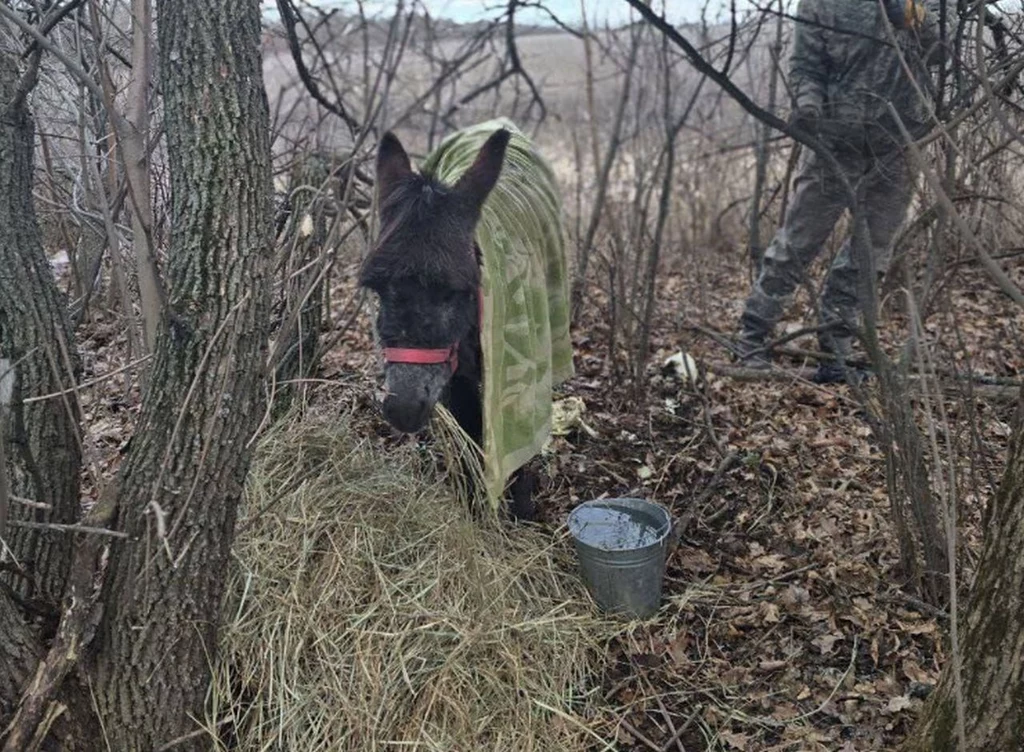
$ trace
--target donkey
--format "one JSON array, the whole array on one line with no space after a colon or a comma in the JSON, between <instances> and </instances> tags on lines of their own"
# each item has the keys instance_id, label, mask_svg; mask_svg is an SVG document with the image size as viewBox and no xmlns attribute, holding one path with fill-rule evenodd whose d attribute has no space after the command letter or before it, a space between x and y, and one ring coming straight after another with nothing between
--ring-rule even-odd
<instances>
[{"instance_id":1,"label":"donkey","mask_svg":"<svg viewBox=\"0 0 1024 752\"><path fill-rule=\"evenodd\" d=\"M498 180L511 134L504 129L495 131L482 146L473 164L454 185L446 186L431 176L414 172L405 149L393 133L387 132L379 143L376 168L379 197L380 233L361 270L359 284L375 292L380 301L376 329L385 358L385 393L381 411L390 426L404 433L417 433L425 427L438 400L448 408L460 426L478 446L482 445L483 420L480 321L482 313L480 253L474 238L482 207ZM522 468L512 477L510 513L516 519L534 519L533 476Z\"/></svg>"}]
</instances>

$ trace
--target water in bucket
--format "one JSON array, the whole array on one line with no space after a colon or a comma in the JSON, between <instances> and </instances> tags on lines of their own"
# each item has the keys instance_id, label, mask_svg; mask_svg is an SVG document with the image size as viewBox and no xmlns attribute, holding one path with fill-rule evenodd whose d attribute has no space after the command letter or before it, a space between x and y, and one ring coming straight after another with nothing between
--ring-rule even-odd
<instances>
[{"instance_id":1,"label":"water in bucket","mask_svg":"<svg viewBox=\"0 0 1024 752\"><path fill-rule=\"evenodd\" d=\"M610 506L594 505L583 506L570 522L570 530L573 536L596 548L608 551L619 551L641 548L657 543L660 536L658 527L652 526L650 516L642 511L629 508L617 508Z\"/></svg>"},{"instance_id":2,"label":"water in bucket","mask_svg":"<svg viewBox=\"0 0 1024 752\"><path fill-rule=\"evenodd\" d=\"M581 504L569 514L568 525L580 562L583 579L598 605L605 611L620 612L643 618L656 612L660 603L668 535L671 529L671 518L667 510L660 505L642 499L605 499Z\"/></svg>"}]
</instances>

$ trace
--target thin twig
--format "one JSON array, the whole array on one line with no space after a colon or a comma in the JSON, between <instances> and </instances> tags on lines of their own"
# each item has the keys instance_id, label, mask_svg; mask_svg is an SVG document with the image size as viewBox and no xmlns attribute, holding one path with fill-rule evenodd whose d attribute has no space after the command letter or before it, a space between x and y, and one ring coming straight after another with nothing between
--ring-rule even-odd
<instances>
[{"instance_id":1,"label":"thin twig","mask_svg":"<svg viewBox=\"0 0 1024 752\"><path fill-rule=\"evenodd\" d=\"M126 539L130 536L124 532L112 530L105 528L73 524L51 523L41 523L17 520L11 520L8 524L14 527L47 531L53 531L69 533L83 533L104 536L121 539Z\"/></svg>"},{"instance_id":2,"label":"thin twig","mask_svg":"<svg viewBox=\"0 0 1024 752\"><path fill-rule=\"evenodd\" d=\"M363 125L348 112L342 100L332 102L324 95L305 62L302 53L302 48L297 31L297 12L291 0L278 0L277 5L278 9L286 35L291 55L300 79L310 95L327 110L341 119L348 128L352 136L363 130Z\"/></svg>"},{"instance_id":3,"label":"thin twig","mask_svg":"<svg viewBox=\"0 0 1024 752\"><path fill-rule=\"evenodd\" d=\"M167 752L181 745L194 740L211 734L211 728L203 727L176 738L158 748L155 752ZM228 723L233 721L233 718L223 718L215 723L215 727L218 728Z\"/></svg>"},{"instance_id":4,"label":"thin twig","mask_svg":"<svg viewBox=\"0 0 1024 752\"><path fill-rule=\"evenodd\" d=\"M99 376L81 383L74 387L67 389L43 395L32 396L21 401L26 404L43 401L59 397L76 392L84 388L96 385L150 360L153 356L149 354L136 359L123 366Z\"/></svg>"},{"instance_id":5,"label":"thin twig","mask_svg":"<svg viewBox=\"0 0 1024 752\"><path fill-rule=\"evenodd\" d=\"M601 752L615 752L616 747L599 736L592 729L585 725L578 719L562 710L547 704L537 699L533 699L534 704L546 711L550 712L575 726L590 736L597 742L602 745Z\"/></svg>"},{"instance_id":6,"label":"thin twig","mask_svg":"<svg viewBox=\"0 0 1024 752\"><path fill-rule=\"evenodd\" d=\"M659 707L659 709L672 735L669 742L661 748L662 752L668 749L674 742L680 752L685 752L685 749L680 739L681 732L677 730L671 716L659 695L655 693L654 697ZM654 692L653 686L651 689Z\"/></svg>"},{"instance_id":7,"label":"thin twig","mask_svg":"<svg viewBox=\"0 0 1024 752\"><path fill-rule=\"evenodd\" d=\"M661 747L653 742L637 729L630 724L624 719L620 718L619 721L620 725L631 735L636 739L655 752L661 752Z\"/></svg>"},{"instance_id":8,"label":"thin twig","mask_svg":"<svg viewBox=\"0 0 1024 752\"><path fill-rule=\"evenodd\" d=\"M1017 305L1024 309L1024 294L1006 272L990 254L955 207L945 190L940 179L926 162L920 150L913 141L894 107L889 102L889 111L907 143L910 154L921 171L930 187L934 192L938 201L953 221L961 235L975 251L982 265L998 288Z\"/></svg>"},{"instance_id":9,"label":"thin twig","mask_svg":"<svg viewBox=\"0 0 1024 752\"><path fill-rule=\"evenodd\" d=\"M19 14L4 3L0 3L0 17L5 18L31 37L44 49L54 55L65 67L70 75L84 85L98 101L103 101L103 92L99 85L81 66L77 64L54 44L36 28L23 19ZM106 114L120 127L124 127L123 119L118 112L112 111Z\"/></svg>"},{"instance_id":10,"label":"thin twig","mask_svg":"<svg viewBox=\"0 0 1024 752\"><path fill-rule=\"evenodd\" d=\"M698 703L697 706L683 724L678 729L675 733L672 738L667 741L662 747L661 752L668 752L669 748L675 743L682 749L681 737L697 717L703 710L704 706Z\"/></svg>"},{"instance_id":11,"label":"thin twig","mask_svg":"<svg viewBox=\"0 0 1024 752\"><path fill-rule=\"evenodd\" d=\"M36 501L11 494L8 498L13 502L29 507L46 510L52 509L52 505L47 503Z\"/></svg>"}]
</instances>

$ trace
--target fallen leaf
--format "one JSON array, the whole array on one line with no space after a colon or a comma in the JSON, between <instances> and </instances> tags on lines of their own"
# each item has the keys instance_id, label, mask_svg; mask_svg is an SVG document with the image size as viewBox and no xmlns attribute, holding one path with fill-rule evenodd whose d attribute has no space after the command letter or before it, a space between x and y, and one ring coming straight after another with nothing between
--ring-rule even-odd
<instances>
[{"instance_id":1,"label":"fallen leaf","mask_svg":"<svg viewBox=\"0 0 1024 752\"><path fill-rule=\"evenodd\" d=\"M778 572L784 570L787 565L783 558L777 554L766 554L768 555L759 556L753 559L753 564L758 567L768 569L774 572Z\"/></svg>"},{"instance_id":2,"label":"fallen leaf","mask_svg":"<svg viewBox=\"0 0 1024 752\"><path fill-rule=\"evenodd\" d=\"M726 731L720 731L719 738L728 744L731 748L743 751L747 750L749 741L749 737L745 734Z\"/></svg>"},{"instance_id":3,"label":"fallen leaf","mask_svg":"<svg viewBox=\"0 0 1024 752\"><path fill-rule=\"evenodd\" d=\"M833 652L835 644L838 640L842 639L842 635L832 633L820 636L811 641L818 648L822 655L827 655Z\"/></svg>"},{"instance_id":4,"label":"fallen leaf","mask_svg":"<svg viewBox=\"0 0 1024 752\"><path fill-rule=\"evenodd\" d=\"M773 603L767 602L762 602L760 609L761 618L766 623L779 623L781 619L778 606Z\"/></svg>"},{"instance_id":5,"label":"fallen leaf","mask_svg":"<svg viewBox=\"0 0 1024 752\"><path fill-rule=\"evenodd\" d=\"M910 698L904 695L891 697L882 713L893 714L898 713L910 707L912 705Z\"/></svg>"},{"instance_id":6,"label":"fallen leaf","mask_svg":"<svg viewBox=\"0 0 1024 752\"><path fill-rule=\"evenodd\" d=\"M902 668L903 674L912 681L924 684L931 685L935 683L935 679L915 661L909 658L903 660Z\"/></svg>"}]
</instances>

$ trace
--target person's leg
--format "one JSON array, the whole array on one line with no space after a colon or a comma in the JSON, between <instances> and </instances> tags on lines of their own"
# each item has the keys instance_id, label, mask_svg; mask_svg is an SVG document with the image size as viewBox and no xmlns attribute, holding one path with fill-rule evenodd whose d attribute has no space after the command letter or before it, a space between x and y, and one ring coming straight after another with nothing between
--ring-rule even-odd
<instances>
[{"instance_id":1,"label":"person's leg","mask_svg":"<svg viewBox=\"0 0 1024 752\"><path fill-rule=\"evenodd\" d=\"M739 355L748 365L766 365L766 356L758 354L780 318L788 299L804 276L807 267L818 254L846 206L844 197L829 169L810 151L803 154L793 189L792 199L781 226L765 252L760 272L747 299L740 320Z\"/></svg>"},{"instance_id":2,"label":"person's leg","mask_svg":"<svg viewBox=\"0 0 1024 752\"><path fill-rule=\"evenodd\" d=\"M914 192L917 176L908 159L898 152L872 161L861 186L861 210L867 225L869 245L877 282L887 271L893 252L893 241L903 222ZM840 360L848 357L852 344L853 334L861 312L860 290L861 278L860 264L852 251L851 241L848 237L832 265L825 283L820 312L822 326L829 326L819 334L819 343L822 351L835 353Z\"/></svg>"}]
</instances>

